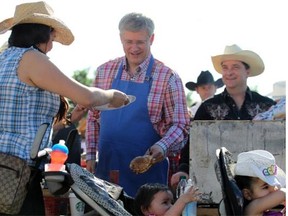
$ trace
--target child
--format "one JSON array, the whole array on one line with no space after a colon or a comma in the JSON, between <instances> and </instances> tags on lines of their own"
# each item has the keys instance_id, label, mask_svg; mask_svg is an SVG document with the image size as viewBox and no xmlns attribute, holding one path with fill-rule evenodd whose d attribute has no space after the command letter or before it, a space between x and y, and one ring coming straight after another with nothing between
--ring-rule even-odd
<instances>
[{"instance_id":1,"label":"child","mask_svg":"<svg viewBox=\"0 0 288 216\"><path fill-rule=\"evenodd\" d=\"M270 153L264 150L252 150L254 151L243 152L238 155L237 163L235 167L235 179L238 185L242 192L244 199L244 215L262 216L267 215L271 215L277 216L284 215L285 209L277 212L269 210L273 208L280 205L285 205L286 188L282 188L286 186L286 180L285 173L276 165L274 156Z\"/></svg>"},{"instance_id":2,"label":"child","mask_svg":"<svg viewBox=\"0 0 288 216\"><path fill-rule=\"evenodd\" d=\"M173 206L173 194L171 190L165 185L157 183L148 183L141 186L138 190L135 197L135 211L136 215L147 216L175 216L179 215L180 216L184 208L187 203L195 201L199 201L199 197L200 193L198 192L198 188L192 187L185 193L178 198Z\"/></svg>"}]
</instances>

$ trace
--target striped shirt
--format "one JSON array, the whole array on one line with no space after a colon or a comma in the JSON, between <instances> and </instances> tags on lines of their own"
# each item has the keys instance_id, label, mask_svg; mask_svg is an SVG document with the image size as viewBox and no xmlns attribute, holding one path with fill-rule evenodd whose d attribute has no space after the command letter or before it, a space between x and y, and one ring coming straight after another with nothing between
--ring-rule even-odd
<instances>
[{"instance_id":1,"label":"striped shirt","mask_svg":"<svg viewBox=\"0 0 288 216\"><path fill-rule=\"evenodd\" d=\"M148 99L148 110L151 122L157 132L162 138L156 143L164 150L164 154L169 155L180 151L187 139L187 135L189 131L189 116L186 103L186 98L182 82L178 74L166 66L156 58L152 70L152 84ZM112 82L116 76L121 63L123 63L123 72L120 80L142 83L144 82L146 73L151 55L139 66L137 74L132 77L125 68L127 68L125 57L118 58L107 62L97 68L97 73L94 82L94 86L104 89L110 89L112 85ZM95 160L99 136L99 111L89 111L87 120L86 137L87 160Z\"/></svg>"},{"instance_id":2,"label":"striped shirt","mask_svg":"<svg viewBox=\"0 0 288 216\"><path fill-rule=\"evenodd\" d=\"M17 73L19 63L24 53L34 48L20 48L12 47L7 49L0 54L0 124L0 151L9 154L17 156L27 161L30 166L34 163L30 160L30 155L31 147L35 137L35 135L39 127L43 123L51 123L43 139L40 149L42 149L51 145L50 139L51 137L51 127L53 118L59 110L60 100L58 95L26 84L19 80Z\"/></svg>"}]
</instances>

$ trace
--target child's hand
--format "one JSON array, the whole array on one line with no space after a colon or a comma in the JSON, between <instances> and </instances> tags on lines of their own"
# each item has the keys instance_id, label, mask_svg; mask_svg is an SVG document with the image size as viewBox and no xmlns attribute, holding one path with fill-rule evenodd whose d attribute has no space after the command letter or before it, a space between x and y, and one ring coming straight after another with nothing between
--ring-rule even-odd
<instances>
[{"instance_id":1,"label":"child's hand","mask_svg":"<svg viewBox=\"0 0 288 216\"><path fill-rule=\"evenodd\" d=\"M200 197L201 193L197 190L199 190L198 187L192 186L182 195L181 195L179 199L184 199L182 200L186 203L197 201L200 201Z\"/></svg>"}]
</instances>

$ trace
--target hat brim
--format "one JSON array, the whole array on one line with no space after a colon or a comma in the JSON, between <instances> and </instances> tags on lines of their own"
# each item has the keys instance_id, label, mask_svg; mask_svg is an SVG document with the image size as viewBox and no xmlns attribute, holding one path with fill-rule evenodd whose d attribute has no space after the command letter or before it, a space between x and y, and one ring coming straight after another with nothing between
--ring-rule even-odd
<instances>
[{"instance_id":1,"label":"hat brim","mask_svg":"<svg viewBox=\"0 0 288 216\"><path fill-rule=\"evenodd\" d=\"M214 84L215 84L217 88L220 88L224 86L224 84L222 78L218 78L220 79L216 80Z\"/></svg>"},{"instance_id":2,"label":"hat brim","mask_svg":"<svg viewBox=\"0 0 288 216\"><path fill-rule=\"evenodd\" d=\"M253 166L252 169L254 172L255 175L257 175L252 177L256 177L256 176L271 186L277 186L286 187L286 176L284 171L278 166L277 167L277 174L275 175L268 176L264 176L262 172L259 169L259 168Z\"/></svg>"},{"instance_id":3,"label":"hat brim","mask_svg":"<svg viewBox=\"0 0 288 216\"><path fill-rule=\"evenodd\" d=\"M220 78L216 81L211 83L210 82L201 84L198 84L194 82L188 82L185 84L186 88L192 91L195 91L196 89L196 87L203 85L209 84L213 84L218 88L220 88L224 86L224 84L222 80L222 78Z\"/></svg>"},{"instance_id":4,"label":"hat brim","mask_svg":"<svg viewBox=\"0 0 288 216\"><path fill-rule=\"evenodd\" d=\"M250 66L250 72L249 77L260 75L264 70L265 68L264 63L260 57L260 56L253 52L248 50L244 50L237 53L231 54L226 54L214 56L210 57L212 58L212 62L215 69L218 73L222 74L222 68L221 66L222 62L229 60L235 60L239 61L244 62Z\"/></svg>"},{"instance_id":5,"label":"hat brim","mask_svg":"<svg viewBox=\"0 0 288 216\"><path fill-rule=\"evenodd\" d=\"M237 163L234 171L235 175L244 176L256 177L260 179L268 184L272 186L277 186L286 187L286 177L285 173L280 167L276 165L277 167L277 173L274 175L265 176L261 170L263 170L263 168L258 169L260 168L258 166L253 164L252 162L248 160L249 161L241 161L240 166L239 164L239 160Z\"/></svg>"},{"instance_id":6,"label":"hat brim","mask_svg":"<svg viewBox=\"0 0 288 216\"><path fill-rule=\"evenodd\" d=\"M193 82L188 82L185 84L186 88L187 88L192 91L196 91L195 90L197 86L197 84Z\"/></svg>"},{"instance_id":7,"label":"hat brim","mask_svg":"<svg viewBox=\"0 0 288 216\"><path fill-rule=\"evenodd\" d=\"M18 22L14 22L14 18L10 18L5 20L0 23L0 34L2 34L13 28L13 26L20 24L29 23L36 23L45 25L49 26L53 28L55 32L55 36L54 41L56 41L64 45L69 45L74 41L74 37L73 34L69 28L60 20L55 17L49 16L50 15L40 14L34 13L34 14Z\"/></svg>"}]
</instances>

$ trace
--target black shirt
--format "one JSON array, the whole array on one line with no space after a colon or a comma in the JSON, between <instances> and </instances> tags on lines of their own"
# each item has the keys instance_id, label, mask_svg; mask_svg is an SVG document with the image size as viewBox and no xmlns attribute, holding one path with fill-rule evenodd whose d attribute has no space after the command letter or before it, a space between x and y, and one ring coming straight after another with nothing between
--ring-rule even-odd
<instances>
[{"instance_id":1,"label":"black shirt","mask_svg":"<svg viewBox=\"0 0 288 216\"><path fill-rule=\"evenodd\" d=\"M212 98L207 100L201 104L197 111L195 115L194 120L251 120L258 114L267 111L271 106L276 104L275 101L267 97L261 95L256 92L254 92L247 88L244 102L240 110L238 110L237 106L233 99L229 94L226 89L220 94L216 95ZM189 145L190 137L188 141L181 151L181 155L180 157L178 171L189 173L189 161L190 143Z\"/></svg>"},{"instance_id":2,"label":"black shirt","mask_svg":"<svg viewBox=\"0 0 288 216\"><path fill-rule=\"evenodd\" d=\"M229 94L226 89L220 94L216 95L212 98L207 100L201 104L196 113L193 120L251 120L258 114L267 111L271 106L276 104L275 101L267 97L261 95L256 92L252 91L248 88L247 88L244 102L239 111L237 106L233 99Z\"/></svg>"}]
</instances>

